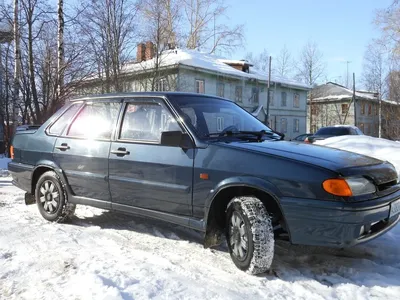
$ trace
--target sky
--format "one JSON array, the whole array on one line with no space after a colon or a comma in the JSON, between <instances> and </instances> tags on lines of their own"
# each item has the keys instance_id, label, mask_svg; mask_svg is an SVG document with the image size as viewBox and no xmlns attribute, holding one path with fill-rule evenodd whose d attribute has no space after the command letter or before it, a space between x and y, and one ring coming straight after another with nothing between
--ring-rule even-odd
<instances>
[{"instance_id":1,"label":"sky","mask_svg":"<svg viewBox=\"0 0 400 300\"><path fill-rule=\"evenodd\" d=\"M350 83L354 71L357 83L361 77L363 57L366 47L372 38L380 34L373 22L376 10L388 7L393 0L337 0L333 1L323 0L282 0L278 1L264 0L227 0L226 2L229 6L228 16L230 24L245 24L245 49L238 50L231 56L242 60L247 52L260 53L265 48L272 57L272 65L274 61L274 55L278 55L282 47L286 44L292 55L296 57L308 40L315 41L323 54L323 58L326 63L326 77L328 81L346 82L346 73L347 65L346 61L351 61L348 65Z\"/></svg>"}]
</instances>

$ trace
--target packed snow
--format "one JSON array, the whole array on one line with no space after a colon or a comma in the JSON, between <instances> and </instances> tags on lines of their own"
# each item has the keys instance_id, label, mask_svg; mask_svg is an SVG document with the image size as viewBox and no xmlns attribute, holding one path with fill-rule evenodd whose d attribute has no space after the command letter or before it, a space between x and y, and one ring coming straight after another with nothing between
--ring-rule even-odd
<instances>
[{"instance_id":1,"label":"packed snow","mask_svg":"<svg viewBox=\"0 0 400 300\"><path fill-rule=\"evenodd\" d=\"M225 59L216 55L193 50L174 49L165 51L162 53L158 60L158 64L163 67L178 65L182 65L190 67L200 68L218 73L230 75L242 78L251 78L266 81L268 80L268 73L257 69L253 67L250 69L250 73L243 72L232 67L226 64L234 61ZM154 68L156 61L155 59L148 60L138 63L130 63L123 67L123 72L138 72L148 70ZM280 83L306 89L310 89L309 85L294 80L279 76L272 76L270 81Z\"/></svg>"},{"instance_id":2,"label":"packed snow","mask_svg":"<svg viewBox=\"0 0 400 300\"><path fill-rule=\"evenodd\" d=\"M340 136L328 138L324 140L318 140L314 142L317 144L349 151L365 155L374 157L384 161L388 161L395 166L400 178L400 143L393 141L381 138L377 138L365 135L348 135L344 136Z\"/></svg>"},{"instance_id":3,"label":"packed snow","mask_svg":"<svg viewBox=\"0 0 400 300\"><path fill-rule=\"evenodd\" d=\"M400 299L400 225L384 235L368 243L344 250L319 247L293 246L286 242L275 242L275 256L271 273L253 276L241 271L235 267L224 245L216 249L203 249L201 242L201 235L194 231L171 225L138 217L127 216L107 211L78 205L73 221L65 224L49 223L41 217L35 205L25 206L23 198L24 192L11 185L11 177L2 177L0 181L0 299L189 299L302 299L306 300L321 299ZM353 140L349 145L343 140L337 139L334 146L367 152L371 156L388 158L400 169L400 160L395 158L400 146L396 143L367 139ZM0 165L7 165L4 158Z\"/></svg>"}]
</instances>

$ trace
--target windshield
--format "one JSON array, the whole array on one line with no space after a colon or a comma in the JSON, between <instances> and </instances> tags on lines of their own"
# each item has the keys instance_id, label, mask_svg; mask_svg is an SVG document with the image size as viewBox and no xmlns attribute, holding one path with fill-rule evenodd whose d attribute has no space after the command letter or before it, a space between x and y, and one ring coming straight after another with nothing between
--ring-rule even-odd
<instances>
[{"instance_id":1,"label":"windshield","mask_svg":"<svg viewBox=\"0 0 400 300\"><path fill-rule=\"evenodd\" d=\"M218 98L181 95L172 95L168 97L179 107L181 116L197 133L202 138L207 138L211 135L220 134L227 132L239 133L240 132L259 132L264 131L268 133L273 133L271 129L249 113L231 101L223 100ZM277 134L276 138L280 138Z\"/></svg>"},{"instance_id":2,"label":"windshield","mask_svg":"<svg viewBox=\"0 0 400 300\"><path fill-rule=\"evenodd\" d=\"M344 135L348 135L350 134L350 130L349 128L341 127L326 127L319 129L316 133L316 135L330 135L337 136Z\"/></svg>"}]
</instances>

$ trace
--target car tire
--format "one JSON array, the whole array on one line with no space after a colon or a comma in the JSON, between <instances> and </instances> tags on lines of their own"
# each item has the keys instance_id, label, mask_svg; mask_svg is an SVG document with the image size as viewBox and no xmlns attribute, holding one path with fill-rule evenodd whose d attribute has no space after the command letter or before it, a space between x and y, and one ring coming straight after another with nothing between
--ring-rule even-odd
<instances>
[{"instance_id":1,"label":"car tire","mask_svg":"<svg viewBox=\"0 0 400 300\"><path fill-rule=\"evenodd\" d=\"M226 235L227 243L230 255L233 261L238 268L252 275L267 272L271 267L274 255L274 245L275 247L274 234L271 219L263 203L258 198L246 196L247 197L236 197L228 204L226 216Z\"/></svg>"},{"instance_id":2,"label":"car tire","mask_svg":"<svg viewBox=\"0 0 400 300\"><path fill-rule=\"evenodd\" d=\"M67 196L63 185L58 175L53 171L47 171L40 177L36 185L35 192L35 196L36 202L38 206L39 211L43 218L49 221L59 223L64 222L70 218L74 214L76 206L75 204L69 203L67 201Z\"/></svg>"}]
</instances>

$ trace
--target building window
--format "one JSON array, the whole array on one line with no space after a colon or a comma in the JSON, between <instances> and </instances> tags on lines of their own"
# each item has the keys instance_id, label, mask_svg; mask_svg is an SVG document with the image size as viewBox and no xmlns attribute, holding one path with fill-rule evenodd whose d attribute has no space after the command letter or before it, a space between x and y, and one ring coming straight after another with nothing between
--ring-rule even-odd
<instances>
[{"instance_id":1,"label":"building window","mask_svg":"<svg viewBox=\"0 0 400 300\"><path fill-rule=\"evenodd\" d=\"M293 107L298 108L300 107L300 95L298 93L294 93L293 100Z\"/></svg>"},{"instance_id":2,"label":"building window","mask_svg":"<svg viewBox=\"0 0 400 300\"><path fill-rule=\"evenodd\" d=\"M348 104L342 104L341 106L342 114L344 115L348 113L348 108L349 108Z\"/></svg>"},{"instance_id":3,"label":"building window","mask_svg":"<svg viewBox=\"0 0 400 300\"><path fill-rule=\"evenodd\" d=\"M375 109L375 115L378 115L379 113L379 104L375 104L377 105L374 105Z\"/></svg>"},{"instance_id":4,"label":"building window","mask_svg":"<svg viewBox=\"0 0 400 300\"><path fill-rule=\"evenodd\" d=\"M287 119L285 118L281 118L281 131L282 133L286 133L287 131Z\"/></svg>"},{"instance_id":5,"label":"building window","mask_svg":"<svg viewBox=\"0 0 400 300\"><path fill-rule=\"evenodd\" d=\"M318 107L315 103L311 105L311 114L313 115L317 115L318 111Z\"/></svg>"},{"instance_id":6,"label":"building window","mask_svg":"<svg viewBox=\"0 0 400 300\"><path fill-rule=\"evenodd\" d=\"M281 105L282 107L286 107L287 105L287 96L286 92L282 92L281 95Z\"/></svg>"},{"instance_id":7,"label":"building window","mask_svg":"<svg viewBox=\"0 0 400 300\"><path fill-rule=\"evenodd\" d=\"M255 87L253 87L252 90L252 95L250 103L251 102L258 103L259 101L259 88Z\"/></svg>"},{"instance_id":8,"label":"building window","mask_svg":"<svg viewBox=\"0 0 400 300\"><path fill-rule=\"evenodd\" d=\"M360 130L364 133L364 124L363 123L359 123L359 126L358 126Z\"/></svg>"},{"instance_id":9,"label":"building window","mask_svg":"<svg viewBox=\"0 0 400 300\"><path fill-rule=\"evenodd\" d=\"M217 85L217 96L222 97L224 97L224 83L220 82Z\"/></svg>"},{"instance_id":10,"label":"building window","mask_svg":"<svg viewBox=\"0 0 400 300\"><path fill-rule=\"evenodd\" d=\"M196 80L196 93L203 94L205 93L205 87L204 89L205 84L204 80Z\"/></svg>"},{"instance_id":11,"label":"building window","mask_svg":"<svg viewBox=\"0 0 400 300\"><path fill-rule=\"evenodd\" d=\"M238 102L242 102L242 86L236 86L235 89L235 101Z\"/></svg>"},{"instance_id":12,"label":"building window","mask_svg":"<svg viewBox=\"0 0 400 300\"><path fill-rule=\"evenodd\" d=\"M167 78L162 78L158 80L156 84L156 91L166 91L170 90L168 88L168 83L166 79Z\"/></svg>"},{"instance_id":13,"label":"building window","mask_svg":"<svg viewBox=\"0 0 400 300\"><path fill-rule=\"evenodd\" d=\"M364 115L365 113L365 103L362 102L361 105L361 114Z\"/></svg>"},{"instance_id":14,"label":"building window","mask_svg":"<svg viewBox=\"0 0 400 300\"><path fill-rule=\"evenodd\" d=\"M217 132L221 132L224 128L224 118L222 117L217 117Z\"/></svg>"},{"instance_id":15,"label":"building window","mask_svg":"<svg viewBox=\"0 0 400 300\"><path fill-rule=\"evenodd\" d=\"M293 122L294 120L293 128L293 132L299 132L299 119L294 119Z\"/></svg>"},{"instance_id":16,"label":"building window","mask_svg":"<svg viewBox=\"0 0 400 300\"><path fill-rule=\"evenodd\" d=\"M274 106L274 90L269 90L269 104L270 106Z\"/></svg>"},{"instance_id":17,"label":"building window","mask_svg":"<svg viewBox=\"0 0 400 300\"><path fill-rule=\"evenodd\" d=\"M372 105L370 104L368 104L368 115L371 115L372 113Z\"/></svg>"}]
</instances>

